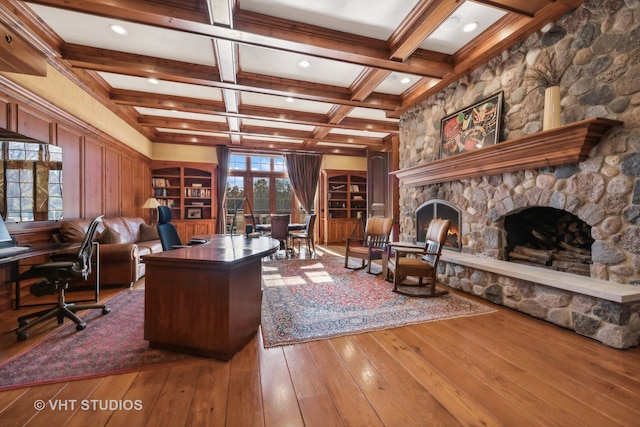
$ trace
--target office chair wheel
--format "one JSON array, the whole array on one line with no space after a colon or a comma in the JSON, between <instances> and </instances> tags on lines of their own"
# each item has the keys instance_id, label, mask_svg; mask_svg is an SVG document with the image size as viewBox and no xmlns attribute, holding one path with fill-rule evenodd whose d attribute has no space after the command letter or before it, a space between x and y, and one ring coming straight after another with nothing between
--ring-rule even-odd
<instances>
[{"instance_id":1,"label":"office chair wheel","mask_svg":"<svg viewBox=\"0 0 640 427\"><path fill-rule=\"evenodd\" d=\"M85 329L87 325L85 324L87 323L83 322L79 324L77 324L76 329L77 331L81 331Z\"/></svg>"},{"instance_id":2,"label":"office chair wheel","mask_svg":"<svg viewBox=\"0 0 640 427\"><path fill-rule=\"evenodd\" d=\"M24 341L28 338L29 334L26 332L21 332L17 334L17 341L20 342Z\"/></svg>"},{"instance_id":3,"label":"office chair wheel","mask_svg":"<svg viewBox=\"0 0 640 427\"><path fill-rule=\"evenodd\" d=\"M109 313L110 312L110 308L106 307L105 306L102 310L102 314L105 315Z\"/></svg>"}]
</instances>

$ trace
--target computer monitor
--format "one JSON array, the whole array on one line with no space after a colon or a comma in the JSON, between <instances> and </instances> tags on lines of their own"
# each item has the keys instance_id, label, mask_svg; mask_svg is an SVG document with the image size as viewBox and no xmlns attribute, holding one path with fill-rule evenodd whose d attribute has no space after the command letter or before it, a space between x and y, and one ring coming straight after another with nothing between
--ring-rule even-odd
<instances>
[{"instance_id":1,"label":"computer monitor","mask_svg":"<svg viewBox=\"0 0 640 427\"><path fill-rule=\"evenodd\" d=\"M7 242L13 242L13 238L11 236L1 215L0 216L0 243Z\"/></svg>"}]
</instances>

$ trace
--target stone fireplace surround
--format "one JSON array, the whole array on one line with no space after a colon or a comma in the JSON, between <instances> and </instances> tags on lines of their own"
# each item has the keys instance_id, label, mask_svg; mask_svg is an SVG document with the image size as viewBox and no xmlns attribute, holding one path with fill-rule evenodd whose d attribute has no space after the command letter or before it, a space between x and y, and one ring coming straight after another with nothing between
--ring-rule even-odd
<instances>
[{"instance_id":1,"label":"stone fireplace surround","mask_svg":"<svg viewBox=\"0 0 640 427\"><path fill-rule=\"evenodd\" d=\"M462 252L444 251L437 278L442 283L545 320L616 348L625 348L638 345L640 337L640 172L640 86L637 79L640 57L637 42L640 32L637 4L605 0L601 2L588 2L478 69L403 114L400 122L399 169L400 193L400 241L415 237L415 208L430 200L441 199L461 210ZM525 78L525 72L542 50L555 50L555 54L571 56L569 69L561 82L563 123L573 124L589 117L605 117L619 121L595 143L581 149L580 158L543 164L551 148L574 137L559 138L548 144L540 142L533 149L521 148L522 166L514 158L501 163L500 147L488 153L483 161L469 166L461 156L453 164L439 161L439 126L442 118L500 90L504 91L505 101L500 145L507 146L515 139L535 140L540 135L542 98ZM587 277L511 263L503 260L505 240L503 225L505 216L535 206L550 207L570 212L591 226L593 264ZM401 177L402 171L417 172L412 176ZM537 156L539 163L526 163ZM424 168L419 173L412 168Z\"/></svg>"},{"instance_id":2,"label":"stone fireplace surround","mask_svg":"<svg viewBox=\"0 0 640 427\"><path fill-rule=\"evenodd\" d=\"M462 253L450 250L443 251L437 278L441 283L548 321L617 348L625 348L638 345L640 337L640 286L621 283L626 275L632 275L636 269L624 253L624 248L634 250L628 244L634 240L633 236L625 236L623 221L631 213L619 203L632 191L634 181L624 176L615 177L607 186L601 172L614 165L629 169L631 159L614 156L599 156L580 163L534 170L517 171L498 175L482 176L434 185L403 187L401 178L401 195L408 203L404 206L401 221L401 240L414 240L418 224L415 211L437 199L461 211L461 227ZM536 267L515 264L504 260L505 239L504 218L511 214L532 207L550 207L570 212L592 227L592 235L595 239L592 249L593 261L590 278Z\"/></svg>"}]
</instances>

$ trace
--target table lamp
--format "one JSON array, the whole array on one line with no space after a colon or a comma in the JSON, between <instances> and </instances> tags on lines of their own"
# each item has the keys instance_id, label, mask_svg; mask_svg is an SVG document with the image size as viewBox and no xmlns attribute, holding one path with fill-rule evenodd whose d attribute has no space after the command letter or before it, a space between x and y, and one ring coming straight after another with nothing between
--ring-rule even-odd
<instances>
[{"instance_id":1,"label":"table lamp","mask_svg":"<svg viewBox=\"0 0 640 427\"><path fill-rule=\"evenodd\" d=\"M142 207L144 209L152 209L157 210L157 207L161 205L160 204L157 199L152 197L153 198L148 198L145 202ZM154 222L154 215L152 211L151 218L151 224L155 223Z\"/></svg>"}]
</instances>

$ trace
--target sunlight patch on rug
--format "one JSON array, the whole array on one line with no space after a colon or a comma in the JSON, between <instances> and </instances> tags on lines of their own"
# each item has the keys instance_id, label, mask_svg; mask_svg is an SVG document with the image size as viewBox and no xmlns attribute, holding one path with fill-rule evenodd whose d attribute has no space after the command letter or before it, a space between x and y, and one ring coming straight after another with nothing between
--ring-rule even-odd
<instances>
[{"instance_id":1,"label":"sunlight patch on rug","mask_svg":"<svg viewBox=\"0 0 640 427\"><path fill-rule=\"evenodd\" d=\"M263 264L262 333L265 347L279 346L396 327L412 324L496 312L485 305L454 294L449 294L436 298L413 298L397 294L392 291L392 284L383 280L381 276L370 275L362 270L356 271L344 268L344 260L340 258L327 258L319 260L284 260Z\"/></svg>"}]
</instances>

